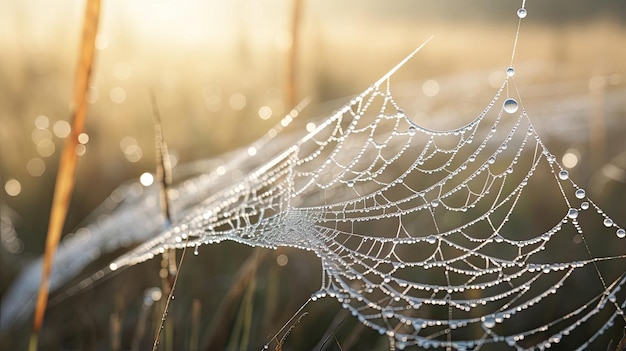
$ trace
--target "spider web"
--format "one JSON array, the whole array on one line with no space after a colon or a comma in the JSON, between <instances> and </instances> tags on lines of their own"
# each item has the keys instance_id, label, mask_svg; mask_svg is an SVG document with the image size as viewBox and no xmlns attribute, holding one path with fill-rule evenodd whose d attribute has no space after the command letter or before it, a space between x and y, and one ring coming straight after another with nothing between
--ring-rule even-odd
<instances>
[{"instance_id":1,"label":"spider web","mask_svg":"<svg viewBox=\"0 0 626 351\"><path fill-rule=\"evenodd\" d=\"M546 147L522 106L514 84L512 68L488 106L467 125L452 130L432 130L418 125L394 100L390 81L393 75L419 48L386 75L323 122L316 129L245 176L241 181L207 198L189 212L178 224L109 265L112 270L145 261L171 248L193 247L228 240L269 248L288 246L313 251L321 260L324 274L320 290L311 297L311 301L327 296L335 298L362 323L388 336L399 350L411 346L465 350L514 348L521 349L544 349L561 344L584 350L617 322L623 325L626 300L621 289L626 283L624 241L626 232L594 203L574 181ZM572 245L572 237L582 244Z\"/></svg>"}]
</instances>

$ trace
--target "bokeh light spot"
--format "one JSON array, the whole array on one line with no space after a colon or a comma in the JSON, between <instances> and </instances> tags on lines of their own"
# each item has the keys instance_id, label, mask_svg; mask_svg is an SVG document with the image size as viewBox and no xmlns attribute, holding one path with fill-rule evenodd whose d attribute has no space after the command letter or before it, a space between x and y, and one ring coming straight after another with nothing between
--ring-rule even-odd
<instances>
[{"instance_id":1,"label":"bokeh light spot","mask_svg":"<svg viewBox=\"0 0 626 351\"><path fill-rule=\"evenodd\" d=\"M79 134L78 138L78 142L81 144L87 144L89 140L89 138L88 134L83 132L84 133Z\"/></svg>"},{"instance_id":2,"label":"bokeh light spot","mask_svg":"<svg viewBox=\"0 0 626 351\"><path fill-rule=\"evenodd\" d=\"M269 119L272 115L272 111L270 107L268 106L263 106L258 110L258 114L261 119L265 120Z\"/></svg>"},{"instance_id":3,"label":"bokeh light spot","mask_svg":"<svg viewBox=\"0 0 626 351\"><path fill-rule=\"evenodd\" d=\"M18 180L14 179L9 179L5 184L5 190L8 195L14 197L20 194L22 189L21 184Z\"/></svg>"},{"instance_id":4,"label":"bokeh light spot","mask_svg":"<svg viewBox=\"0 0 626 351\"><path fill-rule=\"evenodd\" d=\"M580 156L578 151L573 149L570 149L566 151L567 152L563 155L562 160L563 166L567 168L573 168L577 166L578 165Z\"/></svg>"},{"instance_id":5,"label":"bokeh light spot","mask_svg":"<svg viewBox=\"0 0 626 351\"><path fill-rule=\"evenodd\" d=\"M116 87L110 90L110 97L111 101L117 104L119 104L123 103L126 99L127 95L126 96L126 92L123 88L119 87Z\"/></svg>"},{"instance_id":6,"label":"bokeh light spot","mask_svg":"<svg viewBox=\"0 0 626 351\"><path fill-rule=\"evenodd\" d=\"M308 124L307 122L306 128L307 132L313 132L315 130L316 126L316 124L311 122L309 122Z\"/></svg>"},{"instance_id":7,"label":"bokeh light spot","mask_svg":"<svg viewBox=\"0 0 626 351\"><path fill-rule=\"evenodd\" d=\"M26 166L28 173L32 176L37 177L41 176L45 172L46 168L45 162L42 159L38 158L32 158L27 162Z\"/></svg>"},{"instance_id":8,"label":"bokeh light spot","mask_svg":"<svg viewBox=\"0 0 626 351\"><path fill-rule=\"evenodd\" d=\"M49 127L49 119L47 116L43 115L40 115L35 118L35 127L38 129L45 129Z\"/></svg>"},{"instance_id":9,"label":"bokeh light spot","mask_svg":"<svg viewBox=\"0 0 626 351\"><path fill-rule=\"evenodd\" d=\"M288 256L284 254L281 254L277 256L276 259L277 264L282 267L287 265L288 261Z\"/></svg>"},{"instance_id":10,"label":"bokeh light spot","mask_svg":"<svg viewBox=\"0 0 626 351\"><path fill-rule=\"evenodd\" d=\"M36 146L40 142L44 140L49 140L52 138L52 134L49 130L45 129L34 129L31 134L31 139Z\"/></svg>"},{"instance_id":11,"label":"bokeh light spot","mask_svg":"<svg viewBox=\"0 0 626 351\"><path fill-rule=\"evenodd\" d=\"M44 139L37 143L37 152L43 157L49 157L54 154L55 150L55 144L49 139Z\"/></svg>"},{"instance_id":12,"label":"bokeh light spot","mask_svg":"<svg viewBox=\"0 0 626 351\"><path fill-rule=\"evenodd\" d=\"M69 135L71 131L71 127L69 123L67 121L61 120L56 122L55 122L53 126L53 131L55 135L56 136L60 138L65 138Z\"/></svg>"},{"instance_id":13,"label":"bokeh light spot","mask_svg":"<svg viewBox=\"0 0 626 351\"><path fill-rule=\"evenodd\" d=\"M207 109L208 110L212 112L216 112L220 110L222 105L220 97L216 95L212 95L205 98L205 105Z\"/></svg>"},{"instance_id":14,"label":"bokeh light spot","mask_svg":"<svg viewBox=\"0 0 626 351\"><path fill-rule=\"evenodd\" d=\"M75 153L79 156L83 156L86 152L86 146L83 144L78 144L80 145L76 145L75 149Z\"/></svg>"},{"instance_id":15,"label":"bokeh light spot","mask_svg":"<svg viewBox=\"0 0 626 351\"><path fill-rule=\"evenodd\" d=\"M229 103L232 109L236 111L239 111L245 108L246 104L246 98L243 94L239 93L232 94L229 100Z\"/></svg>"},{"instance_id":16,"label":"bokeh light spot","mask_svg":"<svg viewBox=\"0 0 626 351\"><path fill-rule=\"evenodd\" d=\"M438 82L435 80L428 80L423 83L423 84L422 88L425 95L429 97L433 97L437 95L438 94L440 89L439 86Z\"/></svg>"},{"instance_id":17,"label":"bokeh light spot","mask_svg":"<svg viewBox=\"0 0 626 351\"><path fill-rule=\"evenodd\" d=\"M147 172L144 173L140 175L140 182L143 186L147 186L145 187L152 185L154 181L154 178L152 174Z\"/></svg>"}]
</instances>

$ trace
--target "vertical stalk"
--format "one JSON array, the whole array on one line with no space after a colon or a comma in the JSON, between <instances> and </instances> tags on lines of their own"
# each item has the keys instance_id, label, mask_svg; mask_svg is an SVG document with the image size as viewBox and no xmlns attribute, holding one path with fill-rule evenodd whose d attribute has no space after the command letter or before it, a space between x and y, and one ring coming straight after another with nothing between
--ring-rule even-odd
<instances>
[{"instance_id":1,"label":"vertical stalk","mask_svg":"<svg viewBox=\"0 0 626 351\"><path fill-rule=\"evenodd\" d=\"M36 350L38 343L38 336L42 326L48 299L50 275L55 252L61 237L75 183L78 156L75 151L79 143L78 136L83 133L87 108L86 96L95 54L95 41L100 14L100 0L87 0L82 36L74 85L73 103L74 109L73 113L71 133L66 140L60 159L60 163L57 175L46 240L41 282L37 298L33 328L29 346L29 350Z\"/></svg>"},{"instance_id":2,"label":"vertical stalk","mask_svg":"<svg viewBox=\"0 0 626 351\"><path fill-rule=\"evenodd\" d=\"M176 250L172 249L165 252L162 256L161 269L160 274L163 284L163 293L168 296L164 306L162 317L155 338L153 346L153 351L157 350L163 329L165 329L165 349L168 351L173 350L174 342L174 330L172 322L167 320L167 316L170 302L173 298L178 277L184 258L189 238L187 236L178 267L176 263ZM157 178L160 188L160 198L161 210L165 221L164 226L167 229L172 225L172 215L168 195L168 191L171 181L171 164L166 143L164 139L160 116L154 92L150 94L154 118Z\"/></svg>"}]
</instances>

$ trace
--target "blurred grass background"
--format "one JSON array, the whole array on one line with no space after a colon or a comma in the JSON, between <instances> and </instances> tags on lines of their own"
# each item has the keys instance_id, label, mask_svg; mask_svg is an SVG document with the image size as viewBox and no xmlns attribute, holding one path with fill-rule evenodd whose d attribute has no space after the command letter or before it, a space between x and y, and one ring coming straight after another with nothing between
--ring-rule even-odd
<instances>
[{"instance_id":1,"label":"blurred grass background","mask_svg":"<svg viewBox=\"0 0 626 351\"><path fill-rule=\"evenodd\" d=\"M291 40L292 1L138 0L130 2L104 1L86 130L88 137L79 166L76 188L65 229L70 233L119 183L154 170L153 128L149 92L153 89L160 107L165 137L177 164L212 157L252 142L289 112L284 91ZM435 39L393 79L403 96L419 98L420 121L429 126L428 112L457 105L455 124L465 124L485 107L508 66L517 22L518 1L351 1L304 1L301 15L297 67L297 97L313 96L314 102L304 112L303 119L331 112L330 102L361 91L432 34ZM555 155L576 157L570 170L575 180L615 219L625 218L626 148L626 104L622 98L626 82L626 3L615 1L528 1L515 61L517 83L531 118ZM67 122L84 1L2 0L0 6L0 171L3 203L15 212L17 239L3 246L0 292L4 292L21 267L42 254L54 179ZM70 301L50 307L41 341L44 349L114 349L111 319L119 320L122 350L130 347L146 287L159 285L159 261L155 260L128 271ZM238 269L255 250L230 243L203 248L185 264L171 318L177 327L176 345L189 350L194 328L200 331L198 344L237 348L238 308L232 308L222 330L210 324ZM263 344L319 286L320 262L306 252L279 250L262 259L252 286L256 288L250 346L253 350ZM310 349L323 338L336 313L342 313L334 300L317 302L288 339L294 349ZM329 349L377 343L384 349L386 342L348 318L329 342ZM29 325L13 335L3 337L0 346L10 349L24 345ZM441 88L433 97L425 96L424 80L436 80ZM150 318L143 346L150 344L155 318ZM193 325L194 298L201 303L199 320ZM106 265L111 255L95 263L92 271ZM212 343L204 339L212 329L219 335ZM349 340L352 334L363 336L357 340Z\"/></svg>"}]
</instances>

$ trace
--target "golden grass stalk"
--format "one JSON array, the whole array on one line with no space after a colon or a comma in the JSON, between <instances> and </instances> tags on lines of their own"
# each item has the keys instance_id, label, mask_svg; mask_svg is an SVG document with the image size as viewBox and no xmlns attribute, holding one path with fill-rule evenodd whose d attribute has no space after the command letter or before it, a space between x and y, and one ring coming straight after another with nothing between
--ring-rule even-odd
<instances>
[{"instance_id":1,"label":"golden grass stalk","mask_svg":"<svg viewBox=\"0 0 626 351\"><path fill-rule=\"evenodd\" d=\"M100 0L88 0L84 17L82 41L80 45L78 64L74 84L73 104L74 108L71 133L66 140L61 156L55 186L46 240L41 282L37 298L33 330L29 347L32 351L36 349L38 336L42 326L48 298L49 288L49 281L54 255L60 239L67 214L74 186L78 157L75 150L78 145L78 136L83 133L87 108L86 96L95 54L95 42L100 14Z\"/></svg>"},{"instance_id":2,"label":"golden grass stalk","mask_svg":"<svg viewBox=\"0 0 626 351\"><path fill-rule=\"evenodd\" d=\"M164 139L163 130L159 111L154 92L152 91L150 95L153 114L155 134L156 164L156 177L160 187L160 204L162 213L166 221L166 226L168 227L172 224L172 219L169 200L167 193L172 180L171 171L171 162L169 156L167 145Z\"/></svg>"},{"instance_id":3,"label":"golden grass stalk","mask_svg":"<svg viewBox=\"0 0 626 351\"><path fill-rule=\"evenodd\" d=\"M152 106L155 134L156 164L156 176L159 186L161 211L165 220L164 227L169 228L172 223L172 217L168 195L168 190L171 183L171 164L166 143L164 139L160 115L154 92L152 90L150 96ZM163 292L169 296L164 305L161 321L157 330L153 346L153 351L157 349L160 342L161 334L165 324L166 343L166 350L173 350L173 327L171 323L166 323L166 317L168 313L169 305L174 293L179 271L176 265L176 250L172 249L167 251L163 254L161 263L162 269L160 274L162 278L163 286ZM179 268L182 265L186 251L186 245L180 260Z\"/></svg>"}]
</instances>

